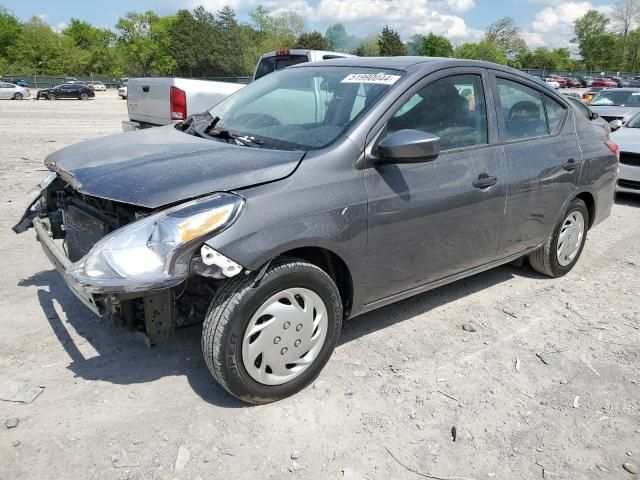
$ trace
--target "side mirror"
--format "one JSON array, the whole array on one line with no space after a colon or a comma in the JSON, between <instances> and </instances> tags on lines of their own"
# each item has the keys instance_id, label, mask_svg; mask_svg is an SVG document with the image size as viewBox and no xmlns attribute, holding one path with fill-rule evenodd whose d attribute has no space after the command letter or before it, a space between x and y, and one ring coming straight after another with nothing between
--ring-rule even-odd
<instances>
[{"instance_id":1,"label":"side mirror","mask_svg":"<svg viewBox=\"0 0 640 480\"><path fill-rule=\"evenodd\" d=\"M405 129L392 133L383 139L378 145L379 157L374 159L374 163L380 164L389 163L416 163L434 160L440 154L440 137L419 130Z\"/></svg>"},{"instance_id":2,"label":"side mirror","mask_svg":"<svg viewBox=\"0 0 640 480\"><path fill-rule=\"evenodd\" d=\"M613 131L617 130L623 126L623 122L621 120L617 119L618 120L614 120L609 123L612 131Z\"/></svg>"},{"instance_id":3,"label":"side mirror","mask_svg":"<svg viewBox=\"0 0 640 480\"><path fill-rule=\"evenodd\" d=\"M599 118L599 114L597 112L591 111L590 112L590 118L591 120L595 120Z\"/></svg>"}]
</instances>

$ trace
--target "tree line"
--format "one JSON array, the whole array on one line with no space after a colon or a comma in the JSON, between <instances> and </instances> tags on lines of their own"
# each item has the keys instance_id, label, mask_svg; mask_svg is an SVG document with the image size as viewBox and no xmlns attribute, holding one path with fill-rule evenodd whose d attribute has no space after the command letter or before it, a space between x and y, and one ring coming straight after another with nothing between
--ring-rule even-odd
<instances>
[{"instance_id":1,"label":"tree line","mask_svg":"<svg viewBox=\"0 0 640 480\"><path fill-rule=\"evenodd\" d=\"M292 11L269 12L265 7L259 6L249 14L249 21L243 22L238 19L234 10L227 6L216 12L211 12L200 6L192 10L179 10L175 15L161 16L152 11L128 13L117 21L113 29L96 27L85 21L74 18L59 31L55 31L39 16L23 22L5 8L0 7L0 74L79 75L139 76L164 75L196 77L233 76L250 75L259 56L265 52L288 48L303 48L338 51L364 56L422 55L484 60L519 68L558 70L582 70L637 71L640 63L640 0L620 0L608 14L592 9L574 23L575 43L582 59L571 58L569 47L552 49L541 47L530 50L513 18L500 18L488 27L480 41L454 44L444 36L433 33L412 36L407 42L403 42L398 32L386 25L381 32L361 38L350 35L340 22L329 26L325 33L309 30L303 17Z\"/></svg>"}]
</instances>

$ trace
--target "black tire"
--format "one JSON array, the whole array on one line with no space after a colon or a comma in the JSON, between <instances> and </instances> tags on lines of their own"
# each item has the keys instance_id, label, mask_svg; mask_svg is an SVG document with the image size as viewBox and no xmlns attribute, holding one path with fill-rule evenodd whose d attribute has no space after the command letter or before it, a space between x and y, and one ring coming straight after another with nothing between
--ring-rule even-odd
<instances>
[{"instance_id":1,"label":"black tire","mask_svg":"<svg viewBox=\"0 0 640 480\"><path fill-rule=\"evenodd\" d=\"M22 93L16 92L13 97L14 100L22 100L23 98L23 97Z\"/></svg>"},{"instance_id":2,"label":"black tire","mask_svg":"<svg viewBox=\"0 0 640 480\"><path fill-rule=\"evenodd\" d=\"M553 232L541 247L528 256L532 268L538 272L551 277L559 277L564 275L570 271L575 265L580 257L586 241L589 222L589 215L588 210L584 202L577 198L572 201L556 226ZM569 215L578 210L582 215L584 219L584 224L582 242L574 259L566 266L561 265L558 261L556 252L558 239L561 229Z\"/></svg>"},{"instance_id":3,"label":"black tire","mask_svg":"<svg viewBox=\"0 0 640 480\"><path fill-rule=\"evenodd\" d=\"M80 100L85 101L89 99L89 97L87 93L82 93L79 97Z\"/></svg>"},{"instance_id":4,"label":"black tire","mask_svg":"<svg viewBox=\"0 0 640 480\"><path fill-rule=\"evenodd\" d=\"M341 329L343 313L341 298L337 287L329 275L317 266L294 258L282 258L273 261L259 284L256 281L257 274L243 275L227 280L221 287L212 300L203 325L202 348L206 363L213 376L230 394L243 401L254 404L263 404L279 400L294 394L308 386L318 375L328 360L337 343ZM317 357L303 373L286 383L279 385L266 385L258 382L249 375L242 360L242 338L253 315L263 303L272 296L285 289L299 287L310 289L324 301L328 315L328 325L325 341Z\"/></svg>"}]
</instances>

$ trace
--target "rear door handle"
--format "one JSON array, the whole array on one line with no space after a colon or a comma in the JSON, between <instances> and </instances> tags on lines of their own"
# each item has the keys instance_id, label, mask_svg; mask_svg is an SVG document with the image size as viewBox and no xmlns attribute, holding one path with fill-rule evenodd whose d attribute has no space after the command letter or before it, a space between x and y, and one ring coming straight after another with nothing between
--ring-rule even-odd
<instances>
[{"instance_id":1,"label":"rear door handle","mask_svg":"<svg viewBox=\"0 0 640 480\"><path fill-rule=\"evenodd\" d=\"M487 173L483 173L478 176L478 178L473 182L473 186L476 188L482 189L490 187L497 183L497 177L493 176L489 176Z\"/></svg>"},{"instance_id":2,"label":"rear door handle","mask_svg":"<svg viewBox=\"0 0 640 480\"><path fill-rule=\"evenodd\" d=\"M578 163L572 158L571 158L567 160L567 161L563 166L563 168L567 171L572 171L576 169L578 165Z\"/></svg>"}]
</instances>

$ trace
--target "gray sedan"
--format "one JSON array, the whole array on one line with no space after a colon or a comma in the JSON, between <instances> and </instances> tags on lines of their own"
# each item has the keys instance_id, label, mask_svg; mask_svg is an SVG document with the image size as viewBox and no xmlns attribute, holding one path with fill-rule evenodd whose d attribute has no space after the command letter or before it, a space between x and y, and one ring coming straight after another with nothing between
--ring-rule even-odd
<instances>
[{"instance_id":1,"label":"gray sedan","mask_svg":"<svg viewBox=\"0 0 640 480\"><path fill-rule=\"evenodd\" d=\"M625 121L634 115L640 112L640 88L611 88L600 91L589 103L589 108L600 115L600 117L610 123L615 120Z\"/></svg>"},{"instance_id":2,"label":"gray sedan","mask_svg":"<svg viewBox=\"0 0 640 480\"><path fill-rule=\"evenodd\" d=\"M203 321L201 340L205 362L214 378L233 395L247 402L266 403L294 394L314 381L336 346L345 320L499 265L526 258L535 270L550 277L562 277L577 264L590 229L610 216L618 167L617 148L604 129L596 126L551 87L519 71L486 62L424 57L355 58L296 65L259 79L208 110L173 125L89 140L52 153L44 162L51 172L39 195L13 230L19 233L33 227L43 249L74 294L91 310L146 334L151 344L163 340L176 326Z\"/></svg>"},{"instance_id":3,"label":"gray sedan","mask_svg":"<svg viewBox=\"0 0 640 480\"><path fill-rule=\"evenodd\" d=\"M636 194L640 194L640 114L638 114L611 135L612 140L620 147L619 173L619 177L617 185L617 191Z\"/></svg>"}]
</instances>

